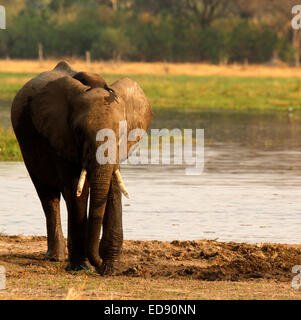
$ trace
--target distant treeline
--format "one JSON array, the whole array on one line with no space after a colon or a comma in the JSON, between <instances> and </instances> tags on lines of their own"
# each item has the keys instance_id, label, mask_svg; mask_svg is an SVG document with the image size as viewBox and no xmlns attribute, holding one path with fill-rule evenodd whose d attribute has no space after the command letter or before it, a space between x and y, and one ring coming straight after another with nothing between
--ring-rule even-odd
<instances>
[{"instance_id":1,"label":"distant treeline","mask_svg":"<svg viewBox=\"0 0 301 320\"><path fill-rule=\"evenodd\" d=\"M290 23L292 18L291 9L295 3L290 0L149 0L87 0L83 1L59 0L8 0L0 2L7 8L7 30L0 30L0 57L21 58L28 59L37 58L39 43L43 46L44 57L84 57L86 51L90 51L92 60L108 60L151 61L192 62L207 61L213 63L239 62L262 63L278 58L289 63L299 64L299 32L292 29Z\"/></svg>"}]
</instances>

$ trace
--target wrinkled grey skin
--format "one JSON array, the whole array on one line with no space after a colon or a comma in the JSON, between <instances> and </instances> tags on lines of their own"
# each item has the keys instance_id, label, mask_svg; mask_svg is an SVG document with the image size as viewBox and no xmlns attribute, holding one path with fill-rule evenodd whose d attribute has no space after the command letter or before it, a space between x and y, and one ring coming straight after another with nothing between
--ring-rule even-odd
<instances>
[{"instance_id":1,"label":"wrinkled grey skin","mask_svg":"<svg viewBox=\"0 0 301 320\"><path fill-rule=\"evenodd\" d=\"M67 270L79 270L87 267L87 258L100 274L112 274L116 270L123 240L121 195L114 172L120 166L111 164L99 165L96 160L96 150L102 142L96 142L96 134L100 129L107 128L114 130L116 137L116 147L118 151L119 121L127 120L127 132L135 128L147 130L151 122L152 116L151 106L142 90L136 82L127 78L117 81L109 88L101 76L95 74L73 71L66 62L61 62L52 70L41 74L28 82L17 94L12 105L11 116L13 127L21 149L25 164L38 194L46 217L48 248L45 258L60 262L65 259L65 247L60 218L60 196L62 195L66 203L68 211L68 244L69 262ZM81 197L76 196L77 185L82 168L88 170L87 179ZM89 218L87 218L87 203L90 190ZM104 230L99 244L99 238L102 225ZM128 144L128 150L135 142Z\"/></svg>"}]
</instances>

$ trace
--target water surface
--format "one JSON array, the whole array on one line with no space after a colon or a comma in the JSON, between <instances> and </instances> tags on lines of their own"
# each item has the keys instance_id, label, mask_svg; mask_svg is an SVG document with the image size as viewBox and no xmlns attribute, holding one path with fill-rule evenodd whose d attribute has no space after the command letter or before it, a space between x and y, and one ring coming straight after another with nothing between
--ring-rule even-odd
<instances>
[{"instance_id":1,"label":"water surface","mask_svg":"<svg viewBox=\"0 0 301 320\"><path fill-rule=\"evenodd\" d=\"M131 200L123 199L124 235L126 239L159 240L217 239L223 241L301 243L301 203L300 199L301 189L301 123L300 114L272 112L239 112L215 110L211 111L186 110L181 112L174 110L156 111L152 128L204 128L206 144L205 153L205 172L198 176L186 176L183 166L123 166L123 176L132 198ZM46 235L45 219L39 201L23 163L0 163L0 232L7 234ZM9 127L7 107L0 109L1 123ZM65 205L62 200L62 220L65 237L67 235ZM3 118L1 111L7 115Z\"/></svg>"}]
</instances>

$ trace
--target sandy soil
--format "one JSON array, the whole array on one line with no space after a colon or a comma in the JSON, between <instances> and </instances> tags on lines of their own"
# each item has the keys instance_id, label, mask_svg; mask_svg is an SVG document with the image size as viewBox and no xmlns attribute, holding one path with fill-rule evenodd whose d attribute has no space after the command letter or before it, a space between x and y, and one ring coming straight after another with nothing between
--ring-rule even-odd
<instances>
[{"instance_id":1,"label":"sandy soil","mask_svg":"<svg viewBox=\"0 0 301 320\"><path fill-rule=\"evenodd\" d=\"M111 277L101 277L93 271L83 271L75 273L65 272L66 262L60 263L44 261L43 257L46 249L46 237L0 236L0 263L7 269L7 290L0 291L0 299L176 299L301 299L301 290L292 290L291 281L294 276L291 272L293 265L301 265L301 245L265 244L224 243L215 241L176 241L170 242L148 241L125 241L121 261L121 265L118 275Z\"/></svg>"},{"instance_id":2,"label":"sandy soil","mask_svg":"<svg viewBox=\"0 0 301 320\"><path fill-rule=\"evenodd\" d=\"M279 66L265 65L241 65L237 64L225 65L214 65L202 63L169 63L159 62L155 63L133 62L112 62L96 61L89 64L82 60L66 58L65 60L69 62L74 69L79 70L84 70L98 73L121 74L149 74L158 75L162 74L181 75L210 76L235 76L258 77L301 77L300 68L290 67L284 64ZM45 60L41 63L36 60L0 60L0 72L14 72L23 73L21 72L38 73L51 69L62 59L52 60Z\"/></svg>"}]
</instances>

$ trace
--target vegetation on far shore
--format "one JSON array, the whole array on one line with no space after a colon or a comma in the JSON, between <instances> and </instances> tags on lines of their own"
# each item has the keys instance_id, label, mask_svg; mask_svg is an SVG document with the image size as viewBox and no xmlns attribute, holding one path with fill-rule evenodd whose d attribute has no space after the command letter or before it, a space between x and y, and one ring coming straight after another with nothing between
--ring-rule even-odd
<instances>
[{"instance_id":1,"label":"vegetation on far shore","mask_svg":"<svg viewBox=\"0 0 301 320\"><path fill-rule=\"evenodd\" d=\"M167 110L166 115L171 114L173 110L182 110L188 112L192 110L230 110L247 111L251 110L264 111L268 110L275 111L281 111L286 114L289 112L301 112L301 78L293 77L289 78L273 77L264 77L212 76L173 75L169 74L162 75L144 74L107 74L103 74L109 84L125 76L128 76L136 80L143 88L150 100L156 115L156 111L163 110ZM25 82L35 75L35 73L0 72L0 101L11 101L15 95ZM0 161L21 161L22 157L16 140L12 130L1 129L0 134Z\"/></svg>"},{"instance_id":2,"label":"vegetation on far shore","mask_svg":"<svg viewBox=\"0 0 301 320\"><path fill-rule=\"evenodd\" d=\"M150 100L154 109L170 108L179 110L202 109L259 110L272 110L287 111L288 109L301 110L301 78L285 78L263 77L258 78L252 77L245 77L231 76L233 77L211 76L171 75L127 74L110 74L102 73L109 84L116 80L127 76L136 80L141 86ZM36 74L22 73L16 73L0 72L0 100L12 100L15 95L25 82Z\"/></svg>"},{"instance_id":3,"label":"vegetation on far shore","mask_svg":"<svg viewBox=\"0 0 301 320\"><path fill-rule=\"evenodd\" d=\"M291 8L297 3L292 0L273 1L269 0L254 1L242 0L220 0L216 1L200 0L160 0L152 1L130 0L124 1L110 0L3 0L0 2L6 9L7 30L0 32L0 57L31 59L38 57L38 47L43 46L43 55L47 57L70 56L85 57L88 50L92 59L137 61L204 62L218 63L237 62L263 63L281 59L280 63L299 64L300 56L299 50L300 42L298 35L289 23L293 17Z\"/></svg>"},{"instance_id":4,"label":"vegetation on far shore","mask_svg":"<svg viewBox=\"0 0 301 320\"><path fill-rule=\"evenodd\" d=\"M0 128L0 161L22 161L22 156L17 141L13 132L12 129L6 130L2 128Z\"/></svg>"}]
</instances>

